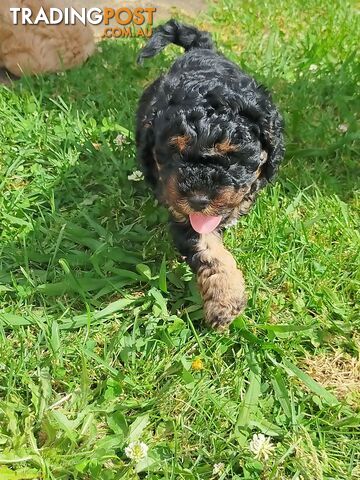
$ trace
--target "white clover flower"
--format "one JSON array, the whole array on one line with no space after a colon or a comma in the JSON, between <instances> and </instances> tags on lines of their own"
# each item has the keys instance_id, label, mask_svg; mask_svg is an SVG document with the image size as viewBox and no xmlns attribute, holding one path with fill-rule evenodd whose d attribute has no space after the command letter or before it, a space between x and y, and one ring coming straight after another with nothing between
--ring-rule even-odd
<instances>
[{"instance_id":1,"label":"white clover flower","mask_svg":"<svg viewBox=\"0 0 360 480\"><path fill-rule=\"evenodd\" d=\"M351 474L351 478L358 479L360 479L360 465L356 465L352 470Z\"/></svg>"},{"instance_id":2,"label":"white clover flower","mask_svg":"<svg viewBox=\"0 0 360 480\"><path fill-rule=\"evenodd\" d=\"M114 143L118 146L120 146L124 144L126 140L126 137L122 134L118 134L114 140Z\"/></svg>"},{"instance_id":3,"label":"white clover flower","mask_svg":"<svg viewBox=\"0 0 360 480\"><path fill-rule=\"evenodd\" d=\"M339 125L338 126L337 128L338 132L342 133L346 133L348 130L348 126L349 128L348 124L344 123Z\"/></svg>"},{"instance_id":4,"label":"white clover flower","mask_svg":"<svg viewBox=\"0 0 360 480\"><path fill-rule=\"evenodd\" d=\"M224 463L216 463L215 465L214 463L212 474L214 476L221 476L224 472L225 467Z\"/></svg>"},{"instance_id":5,"label":"white clover flower","mask_svg":"<svg viewBox=\"0 0 360 480\"><path fill-rule=\"evenodd\" d=\"M312 72L316 72L318 69L318 65L314 64L311 64L309 67L309 71Z\"/></svg>"},{"instance_id":6,"label":"white clover flower","mask_svg":"<svg viewBox=\"0 0 360 480\"><path fill-rule=\"evenodd\" d=\"M131 442L125 449L125 453L128 458L135 461L135 462L139 462L139 461L147 456L148 448L148 447L145 443L138 441L134 441L136 442Z\"/></svg>"},{"instance_id":7,"label":"white clover flower","mask_svg":"<svg viewBox=\"0 0 360 480\"><path fill-rule=\"evenodd\" d=\"M256 459L263 460L267 461L274 451L275 447L271 442L270 438L260 433L261 434L254 434L249 446L250 451L254 454Z\"/></svg>"},{"instance_id":8,"label":"white clover flower","mask_svg":"<svg viewBox=\"0 0 360 480\"><path fill-rule=\"evenodd\" d=\"M128 175L128 180L135 181L135 182L140 181L142 181L144 178L144 176L142 172L138 170L135 170L132 174Z\"/></svg>"}]
</instances>

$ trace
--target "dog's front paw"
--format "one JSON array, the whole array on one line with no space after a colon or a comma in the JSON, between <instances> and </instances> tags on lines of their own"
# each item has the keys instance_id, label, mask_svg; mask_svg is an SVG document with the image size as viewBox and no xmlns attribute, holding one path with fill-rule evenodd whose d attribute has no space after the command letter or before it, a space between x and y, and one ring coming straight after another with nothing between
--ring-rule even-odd
<instances>
[{"instance_id":1,"label":"dog's front paw","mask_svg":"<svg viewBox=\"0 0 360 480\"><path fill-rule=\"evenodd\" d=\"M234 319L244 310L247 299L245 291L245 283L242 273L237 267L236 262L232 255L227 251L221 241L220 236L216 233L212 233L207 235L201 235L198 245L198 252L193 258L197 275L197 281L204 304L205 321L212 327L219 330L226 330Z\"/></svg>"},{"instance_id":2,"label":"dog's front paw","mask_svg":"<svg viewBox=\"0 0 360 480\"><path fill-rule=\"evenodd\" d=\"M218 270L214 268L203 269L198 276L198 281L204 303L205 320L211 327L222 331L227 329L232 321L244 310L247 300L244 279L241 271L235 268L227 270L222 266L218 266Z\"/></svg>"}]
</instances>

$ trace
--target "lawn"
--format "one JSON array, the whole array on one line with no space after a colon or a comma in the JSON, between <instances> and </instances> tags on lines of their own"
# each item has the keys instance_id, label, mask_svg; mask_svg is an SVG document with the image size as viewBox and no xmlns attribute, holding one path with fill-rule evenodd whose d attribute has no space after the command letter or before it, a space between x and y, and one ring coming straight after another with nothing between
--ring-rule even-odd
<instances>
[{"instance_id":1,"label":"lawn","mask_svg":"<svg viewBox=\"0 0 360 480\"><path fill-rule=\"evenodd\" d=\"M356 94L360 72L357 53L360 28L355 1L337 0L278 1L220 0L196 20L198 25L212 31L220 50L270 88L285 117L287 154L277 182L261 194L252 212L226 233L226 242L245 274L249 299L247 309L225 336L203 327L201 304L192 274L174 250L167 233L166 211L158 207L144 181L133 181L136 167L133 135L135 106L143 88L172 62L181 50L173 46L140 68L134 63L141 40L106 41L84 67L62 74L23 79L12 86L0 86L0 480L138 479L236 479L337 480L360 479L360 395L359 234L356 228L359 222L359 159ZM137 439L148 446L148 455L138 462L129 460L124 448ZM262 433L272 445L268 457L254 454L253 435Z\"/></svg>"}]
</instances>

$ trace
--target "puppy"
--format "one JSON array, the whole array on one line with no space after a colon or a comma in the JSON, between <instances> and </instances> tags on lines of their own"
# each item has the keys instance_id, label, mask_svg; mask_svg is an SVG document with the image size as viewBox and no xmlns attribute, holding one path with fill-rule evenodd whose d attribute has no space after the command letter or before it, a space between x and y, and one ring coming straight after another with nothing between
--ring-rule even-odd
<instances>
[{"instance_id":1,"label":"puppy","mask_svg":"<svg viewBox=\"0 0 360 480\"><path fill-rule=\"evenodd\" d=\"M95 51L94 37L91 28L81 24L71 25L60 24L56 25L49 25L42 23L35 25L24 25L20 23L14 26L10 7L30 8L35 19L42 6L48 16L50 7L56 6L60 8L64 5L59 0L50 2L43 0L1 0L0 9L0 66L5 67L8 71L17 76L24 74L40 74L48 72L56 72L71 68L81 64Z\"/></svg>"},{"instance_id":2,"label":"puppy","mask_svg":"<svg viewBox=\"0 0 360 480\"><path fill-rule=\"evenodd\" d=\"M137 155L145 175L159 201L167 207L170 213L170 225L175 244L196 274L204 305L205 320L213 327L222 330L227 328L233 319L243 311L247 301L243 276L231 254L224 248L221 238L221 231L248 212L258 192L273 178L284 155L282 118L266 90L229 60L215 51L210 34L171 20L156 30L147 44L140 52L138 61L154 56L168 44L173 43L185 48L185 54L176 60L168 72L160 77L145 90L139 102L136 133Z\"/></svg>"}]
</instances>

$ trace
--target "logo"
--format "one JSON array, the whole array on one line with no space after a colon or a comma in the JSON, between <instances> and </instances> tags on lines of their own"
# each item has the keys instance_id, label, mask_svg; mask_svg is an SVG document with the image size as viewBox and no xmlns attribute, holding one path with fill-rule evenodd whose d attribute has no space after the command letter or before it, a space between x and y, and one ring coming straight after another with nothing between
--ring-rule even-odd
<instances>
[{"instance_id":1,"label":"logo","mask_svg":"<svg viewBox=\"0 0 360 480\"><path fill-rule=\"evenodd\" d=\"M98 7L76 9L72 7L59 8L55 7L45 8L41 6L36 13L27 7L11 7L10 11L14 25L36 25L40 24L53 25L63 24L68 25L74 25L78 23L85 25L104 25L103 38L122 37L150 37L152 34L152 27L156 8L152 7L142 7L130 8L126 7L116 8L96 8ZM114 22L118 26L113 26Z\"/></svg>"}]
</instances>

